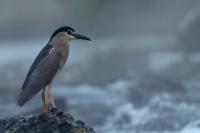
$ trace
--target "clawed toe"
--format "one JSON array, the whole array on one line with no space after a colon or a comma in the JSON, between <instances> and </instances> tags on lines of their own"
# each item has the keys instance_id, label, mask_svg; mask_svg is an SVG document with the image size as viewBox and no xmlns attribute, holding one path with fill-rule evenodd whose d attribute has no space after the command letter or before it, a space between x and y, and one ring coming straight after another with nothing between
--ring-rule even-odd
<instances>
[{"instance_id":1,"label":"clawed toe","mask_svg":"<svg viewBox=\"0 0 200 133\"><path fill-rule=\"evenodd\" d=\"M53 107L48 110L51 112L57 112L59 110L57 108L53 108Z\"/></svg>"}]
</instances>

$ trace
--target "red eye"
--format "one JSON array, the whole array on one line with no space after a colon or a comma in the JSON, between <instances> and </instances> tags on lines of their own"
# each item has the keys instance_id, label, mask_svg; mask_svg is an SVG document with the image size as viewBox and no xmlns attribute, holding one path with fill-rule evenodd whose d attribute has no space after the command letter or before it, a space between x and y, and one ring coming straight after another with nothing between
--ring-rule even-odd
<instances>
[{"instance_id":1,"label":"red eye","mask_svg":"<svg viewBox=\"0 0 200 133\"><path fill-rule=\"evenodd\" d=\"M72 34L72 31L68 30L70 31L67 31L68 34Z\"/></svg>"}]
</instances>

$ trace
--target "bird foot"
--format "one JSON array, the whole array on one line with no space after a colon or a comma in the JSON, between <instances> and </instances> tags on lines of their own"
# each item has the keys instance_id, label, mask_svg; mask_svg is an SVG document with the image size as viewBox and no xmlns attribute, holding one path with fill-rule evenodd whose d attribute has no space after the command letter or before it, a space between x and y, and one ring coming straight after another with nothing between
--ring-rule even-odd
<instances>
[{"instance_id":1,"label":"bird foot","mask_svg":"<svg viewBox=\"0 0 200 133\"><path fill-rule=\"evenodd\" d=\"M53 108L53 107L48 110L53 113L54 113L58 111L58 109L57 108Z\"/></svg>"},{"instance_id":2,"label":"bird foot","mask_svg":"<svg viewBox=\"0 0 200 133\"><path fill-rule=\"evenodd\" d=\"M47 107L43 107L42 110L43 113L47 113L48 112L48 108Z\"/></svg>"}]
</instances>

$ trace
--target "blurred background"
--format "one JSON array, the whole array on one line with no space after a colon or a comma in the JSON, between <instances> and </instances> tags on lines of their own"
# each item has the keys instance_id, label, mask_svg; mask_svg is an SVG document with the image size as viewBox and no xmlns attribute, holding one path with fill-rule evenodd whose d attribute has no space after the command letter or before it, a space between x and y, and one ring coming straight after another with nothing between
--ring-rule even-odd
<instances>
[{"instance_id":1,"label":"blurred background","mask_svg":"<svg viewBox=\"0 0 200 133\"><path fill-rule=\"evenodd\" d=\"M54 30L63 25L68 25L74 28L78 32L91 38L93 42L77 41L71 42L71 49L68 61L64 68L53 84L53 92L61 109L73 115L76 119L80 119L94 128L97 132L112 133L200 133L200 25L200 0L194 0L108 0L62 0L34 1L20 0L16 1L8 0L0 0L0 113L1 117L5 117L18 114L22 114L40 110L40 95L36 96L21 109L16 104L16 99L29 68L34 59L38 53L47 42Z\"/></svg>"}]
</instances>

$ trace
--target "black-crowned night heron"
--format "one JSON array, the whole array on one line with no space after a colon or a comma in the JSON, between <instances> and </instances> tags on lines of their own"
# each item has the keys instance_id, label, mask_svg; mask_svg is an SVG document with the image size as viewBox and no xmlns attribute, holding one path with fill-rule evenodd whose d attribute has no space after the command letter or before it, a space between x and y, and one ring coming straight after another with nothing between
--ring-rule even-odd
<instances>
[{"instance_id":1,"label":"black-crowned night heron","mask_svg":"<svg viewBox=\"0 0 200 133\"><path fill-rule=\"evenodd\" d=\"M67 26L64 26L59 28L54 32L46 46L43 48L34 61L26 77L22 87L21 92L18 99L17 104L22 107L25 103L38 93L41 89L42 91L41 95L42 101L42 111L47 113L48 109L48 108L45 102L45 88L47 88L48 93L48 97L52 106L52 108L56 108L55 100L54 99L51 90L51 83L55 76L62 68L66 61L68 57L69 51L69 41L76 39L89 40L91 40L87 37L76 33L75 30Z\"/></svg>"}]
</instances>

